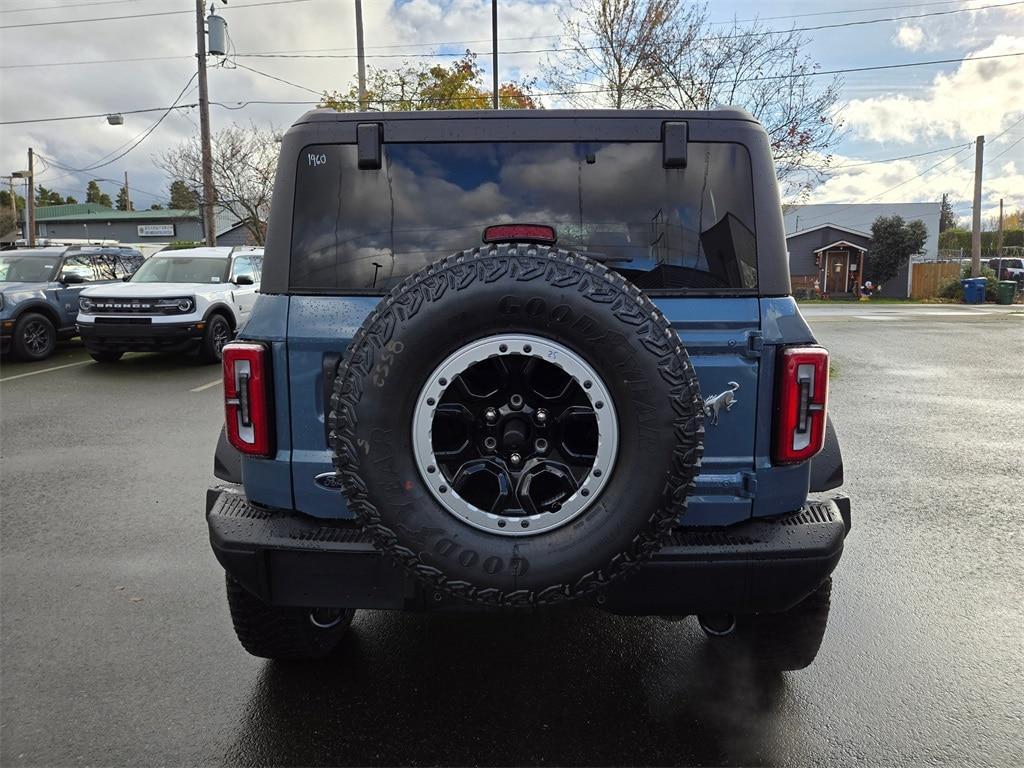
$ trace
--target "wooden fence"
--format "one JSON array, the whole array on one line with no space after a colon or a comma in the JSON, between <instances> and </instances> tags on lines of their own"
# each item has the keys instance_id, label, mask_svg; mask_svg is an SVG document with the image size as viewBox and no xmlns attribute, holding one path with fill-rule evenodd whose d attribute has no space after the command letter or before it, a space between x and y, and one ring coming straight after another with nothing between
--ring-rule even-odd
<instances>
[{"instance_id":1,"label":"wooden fence","mask_svg":"<svg viewBox=\"0 0 1024 768\"><path fill-rule=\"evenodd\" d=\"M932 262L928 263L916 263L912 265L912 275L911 298L916 299L923 299L936 297L941 286L952 278L958 278L961 273L961 267L959 262Z\"/></svg>"}]
</instances>

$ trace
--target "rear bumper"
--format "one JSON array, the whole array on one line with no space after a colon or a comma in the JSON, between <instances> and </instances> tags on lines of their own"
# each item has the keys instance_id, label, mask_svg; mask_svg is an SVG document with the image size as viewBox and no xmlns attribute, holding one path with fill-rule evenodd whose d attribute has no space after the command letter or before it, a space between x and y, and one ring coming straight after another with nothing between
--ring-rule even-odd
<instances>
[{"instance_id":1,"label":"rear bumper","mask_svg":"<svg viewBox=\"0 0 1024 768\"><path fill-rule=\"evenodd\" d=\"M107 322L105 323L82 323L78 325L78 332L87 349L94 351L174 351L196 345L201 341L205 326L204 322L174 323L151 323Z\"/></svg>"},{"instance_id":2,"label":"rear bumper","mask_svg":"<svg viewBox=\"0 0 1024 768\"><path fill-rule=\"evenodd\" d=\"M680 615L707 612L743 613L781 611L793 606L814 590L836 568L850 524L849 498L842 496L826 501L810 501L799 511L769 520L753 520L722 528L680 528L671 541L629 578L613 584L597 604L616 613L646 615ZM241 493L222 487L207 491L207 517L212 547L219 562L232 576L266 603L281 606L395 609L471 609L476 608L434 593L406 575L403 569L383 556L354 523L325 521L293 512L276 512L252 506Z\"/></svg>"}]
</instances>

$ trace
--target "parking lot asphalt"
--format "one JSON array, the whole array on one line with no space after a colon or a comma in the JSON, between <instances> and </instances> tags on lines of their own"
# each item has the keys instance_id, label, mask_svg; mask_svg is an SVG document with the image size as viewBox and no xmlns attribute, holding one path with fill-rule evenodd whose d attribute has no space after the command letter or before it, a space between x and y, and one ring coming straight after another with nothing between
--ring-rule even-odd
<instances>
[{"instance_id":1,"label":"parking lot asphalt","mask_svg":"<svg viewBox=\"0 0 1024 768\"><path fill-rule=\"evenodd\" d=\"M835 578L831 621L818 661L808 670L765 679L715 662L694 622L618 617L581 609L523 617L360 613L337 658L318 665L275 664L248 657L236 643L227 613L221 572L209 549L202 507L221 415L218 369L180 358L132 354L113 367L95 364L72 342L43 364L0 363L0 761L4 765L500 764L1017 765L1024 763L1021 691L1024 680L1024 565L1020 508L1024 493L1024 314L904 311L886 321L880 309L809 307L806 314L836 364L830 408L841 438L854 527Z\"/></svg>"}]
</instances>

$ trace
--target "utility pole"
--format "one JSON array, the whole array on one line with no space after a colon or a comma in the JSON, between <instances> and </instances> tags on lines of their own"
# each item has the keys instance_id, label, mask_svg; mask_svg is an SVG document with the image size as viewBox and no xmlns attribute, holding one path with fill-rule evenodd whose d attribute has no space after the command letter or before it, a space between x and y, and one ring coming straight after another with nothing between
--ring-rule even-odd
<instances>
[{"instance_id":1,"label":"utility pole","mask_svg":"<svg viewBox=\"0 0 1024 768\"><path fill-rule=\"evenodd\" d=\"M977 136L976 141L976 153L974 186L972 233L972 256L971 277L981 277L981 203L984 148L985 136Z\"/></svg>"},{"instance_id":2,"label":"utility pole","mask_svg":"<svg viewBox=\"0 0 1024 768\"><path fill-rule=\"evenodd\" d=\"M18 213L16 195L14 184L14 176L8 177L10 194L11 196L11 207L14 218L15 231L17 229L18 217Z\"/></svg>"},{"instance_id":3,"label":"utility pole","mask_svg":"<svg viewBox=\"0 0 1024 768\"><path fill-rule=\"evenodd\" d=\"M492 0L492 48L493 110L499 110L499 85L498 62L499 53L498 44L498 17L497 0Z\"/></svg>"},{"instance_id":4,"label":"utility pole","mask_svg":"<svg viewBox=\"0 0 1024 768\"><path fill-rule=\"evenodd\" d=\"M359 107L360 111L366 111L367 107L366 95L364 43L362 13L362 5L361 0L355 0L357 51L358 83L358 87Z\"/></svg>"},{"instance_id":5,"label":"utility pole","mask_svg":"<svg viewBox=\"0 0 1024 768\"><path fill-rule=\"evenodd\" d=\"M206 64L206 48L204 14L204 0L196 0L196 25L199 99L201 141L201 154L203 189L202 214L207 246L215 246L214 195L208 90Z\"/></svg>"},{"instance_id":6,"label":"utility pole","mask_svg":"<svg viewBox=\"0 0 1024 768\"><path fill-rule=\"evenodd\" d=\"M124 173L124 185L126 205L125 211L131 211L132 207L129 190L128 181L128 175L126 170Z\"/></svg>"},{"instance_id":7,"label":"utility pole","mask_svg":"<svg viewBox=\"0 0 1024 768\"><path fill-rule=\"evenodd\" d=\"M28 195L26 199L26 227L27 231L26 235L28 247L35 247L35 215L34 210L35 206L34 163L34 155L32 147L28 148Z\"/></svg>"},{"instance_id":8,"label":"utility pole","mask_svg":"<svg viewBox=\"0 0 1024 768\"><path fill-rule=\"evenodd\" d=\"M998 257L1002 254L1003 240L1003 229L1004 225L1003 218L1003 199L1001 197L999 203L999 210L998 231L996 249L996 256Z\"/></svg>"}]
</instances>

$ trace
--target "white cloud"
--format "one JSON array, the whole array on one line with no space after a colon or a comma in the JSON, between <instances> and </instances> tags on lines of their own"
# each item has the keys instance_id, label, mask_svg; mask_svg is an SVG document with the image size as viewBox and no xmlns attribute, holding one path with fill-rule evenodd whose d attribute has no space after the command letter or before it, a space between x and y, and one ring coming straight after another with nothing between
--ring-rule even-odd
<instances>
[{"instance_id":1,"label":"white cloud","mask_svg":"<svg viewBox=\"0 0 1024 768\"><path fill-rule=\"evenodd\" d=\"M998 133L1024 114L1024 103L1013 97L1024 89L1024 55L1023 57L974 61L968 58L954 72L937 74L923 96L912 97L895 93L849 101L844 110L845 122L862 138L879 142L893 141L909 143L927 139L943 138L956 139ZM1000 35L991 44L972 53L970 57L1024 52L1024 36Z\"/></svg>"},{"instance_id":2,"label":"white cloud","mask_svg":"<svg viewBox=\"0 0 1024 768\"><path fill-rule=\"evenodd\" d=\"M900 25L900 27L893 40L897 46L911 50L917 50L923 46L925 36L921 27L907 24Z\"/></svg>"},{"instance_id":3,"label":"white cloud","mask_svg":"<svg viewBox=\"0 0 1024 768\"><path fill-rule=\"evenodd\" d=\"M0 120L111 112L168 105L195 70L194 16L184 14L161 17L0 30L0 65L173 56L163 61L0 70ZM490 51L490 3L485 0L416 0L398 5L392 0L363 3L368 63L383 66L401 63L401 58L380 58L377 54L428 53L437 48L428 44L443 41L481 41L452 45L444 50ZM235 52L291 51L317 49L340 56L352 56L355 43L352 3L313 2L260 8L218 7L218 13L227 18ZM125 126L114 128L101 119L0 126L0 175L25 166L28 146L73 168L86 166L152 125L160 113L125 115ZM132 185L163 197L168 183L151 158L197 132L198 115L192 110L171 113L150 138L125 158L93 174L118 179L127 169ZM347 88L355 72L355 58L240 58L239 62L314 90ZM547 48L557 27L554 16L558 1L502 0L499 13L502 37L541 37L505 42L506 50ZM210 69L210 100L234 104L246 100L316 101L317 95L241 69ZM213 105L210 115L214 130L233 121L288 126L310 106L298 105L255 105L234 111ZM19 23L130 14L64 6L57 10L6 14L4 22ZM82 200L89 174L67 175L62 170L41 172L39 182ZM536 72L543 54L510 54L501 57L502 78ZM157 0L140 0L140 12L165 10ZM118 183L100 183L113 196ZM143 195L137 200L148 205L159 200ZM482 56L478 62L487 70L490 57ZM197 101L194 90L182 102Z\"/></svg>"},{"instance_id":4,"label":"white cloud","mask_svg":"<svg viewBox=\"0 0 1024 768\"><path fill-rule=\"evenodd\" d=\"M916 202L937 201L946 193L956 208L969 208L973 194L974 164L973 147L958 153L939 154L918 158L866 165L860 165L844 170L840 166L864 162L857 158L833 156L834 175L814 190L807 201L813 203ZM1012 210L1024 207L1024 172L1013 161L1001 164L998 173L992 165L984 170L983 199L983 216L989 216L998 210L999 198Z\"/></svg>"}]
</instances>

